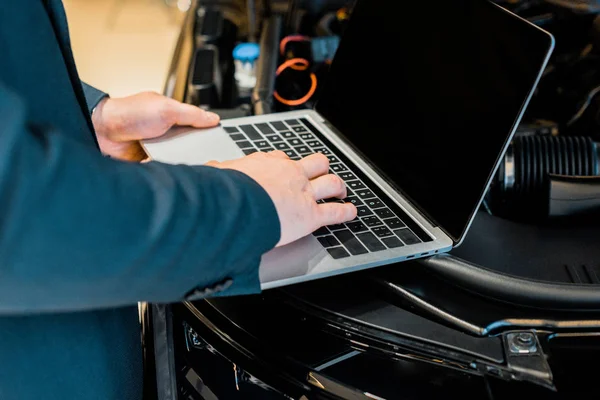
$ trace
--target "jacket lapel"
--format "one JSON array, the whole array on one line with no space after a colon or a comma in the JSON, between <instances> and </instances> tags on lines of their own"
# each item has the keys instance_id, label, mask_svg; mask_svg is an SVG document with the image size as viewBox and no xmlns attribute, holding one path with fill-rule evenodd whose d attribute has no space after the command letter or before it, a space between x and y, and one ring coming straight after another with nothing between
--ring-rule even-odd
<instances>
[{"instance_id":1,"label":"jacket lapel","mask_svg":"<svg viewBox=\"0 0 600 400\"><path fill-rule=\"evenodd\" d=\"M94 129L88 109L79 75L76 68L69 37L69 33L67 19L62 0L42 0L52 23L55 33L58 42L69 74L70 80L80 107L85 117L96 144L98 145Z\"/></svg>"}]
</instances>

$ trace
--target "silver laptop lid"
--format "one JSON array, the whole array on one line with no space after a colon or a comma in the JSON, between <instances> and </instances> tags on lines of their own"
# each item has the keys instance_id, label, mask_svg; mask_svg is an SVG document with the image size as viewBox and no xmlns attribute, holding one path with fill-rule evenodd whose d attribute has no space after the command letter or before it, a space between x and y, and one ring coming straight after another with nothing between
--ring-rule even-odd
<instances>
[{"instance_id":1,"label":"silver laptop lid","mask_svg":"<svg viewBox=\"0 0 600 400\"><path fill-rule=\"evenodd\" d=\"M369 163L410 200L433 224L439 226L458 246L464 237L532 95L554 46L554 39L550 34L487 0L436 0L422 1L358 0L344 33L316 108Z\"/></svg>"}]
</instances>

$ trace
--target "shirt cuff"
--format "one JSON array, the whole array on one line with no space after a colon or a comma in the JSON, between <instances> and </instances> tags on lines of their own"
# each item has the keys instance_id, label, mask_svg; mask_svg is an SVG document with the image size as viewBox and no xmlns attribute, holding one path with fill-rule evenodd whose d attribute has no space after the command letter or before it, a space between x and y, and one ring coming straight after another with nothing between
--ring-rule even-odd
<instances>
[{"instance_id":1,"label":"shirt cuff","mask_svg":"<svg viewBox=\"0 0 600 400\"><path fill-rule=\"evenodd\" d=\"M99 103L105 98L110 96L106 93L101 91L83 82L82 83L83 90L90 115L91 115Z\"/></svg>"}]
</instances>

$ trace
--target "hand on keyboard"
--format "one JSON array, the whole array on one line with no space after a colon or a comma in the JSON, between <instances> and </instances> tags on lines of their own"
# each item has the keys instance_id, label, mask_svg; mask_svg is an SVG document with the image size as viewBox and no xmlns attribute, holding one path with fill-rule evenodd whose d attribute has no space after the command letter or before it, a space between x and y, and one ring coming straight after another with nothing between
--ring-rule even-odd
<instances>
[{"instance_id":1,"label":"hand on keyboard","mask_svg":"<svg viewBox=\"0 0 600 400\"><path fill-rule=\"evenodd\" d=\"M296 161L290 159L284 152L277 150L266 153L256 152L240 159L223 162L211 161L205 165L223 169L233 169L246 174L256 181L267 193L271 198L277 211L281 226L281 237L277 246L285 245L309 234L323 226L342 223L356 219L357 210L354 204L330 202L319 204L317 200L335 197L342 199L347 197L346 186L340 178L328 173L329 167L329 160L324 154L313 154Z\"/></svg>"}]
</instances>

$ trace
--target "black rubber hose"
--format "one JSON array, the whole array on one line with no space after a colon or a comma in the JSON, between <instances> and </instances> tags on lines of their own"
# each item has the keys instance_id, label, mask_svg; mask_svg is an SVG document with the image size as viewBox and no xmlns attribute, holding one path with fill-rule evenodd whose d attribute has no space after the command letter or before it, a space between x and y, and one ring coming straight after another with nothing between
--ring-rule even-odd
<instances>
[{"instance_id":1,"label":"black rubber hose","mask_svg":"<svg viewBox=\"0 0 600 400\"><path fill-rule=\"evenodd\" d=\"M510 187L503 189L505 200L518 209L536 213L544 214L547 201L547 188L548 180L551 175L574 176L592 176L598 173L600 162L597 144L589 137L519 136L512 141L512 151L514 155L514 184Z\"/></svg>"}]
</instances>

